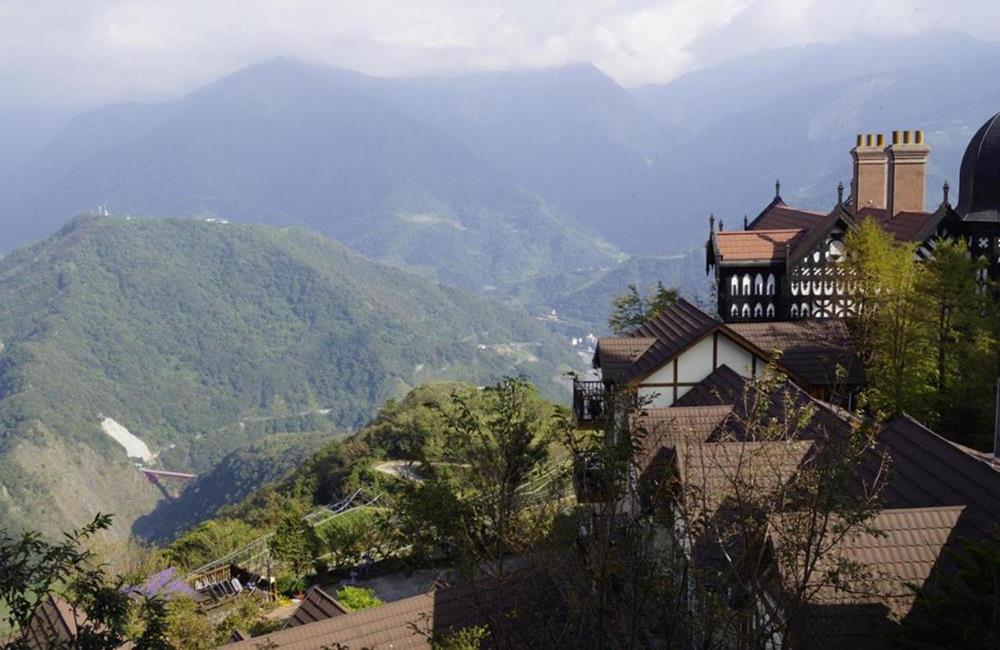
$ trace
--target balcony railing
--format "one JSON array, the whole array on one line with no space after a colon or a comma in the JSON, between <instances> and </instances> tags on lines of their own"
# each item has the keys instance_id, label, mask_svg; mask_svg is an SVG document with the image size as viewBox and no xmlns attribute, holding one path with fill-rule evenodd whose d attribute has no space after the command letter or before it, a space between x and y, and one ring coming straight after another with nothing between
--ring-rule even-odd
<instances>
[{"instance_id":1,"label":"balcony railing","mask_svg":"<svg viewBox=\"0 0 1000 650\"><path fill-rule=\"evenodd\" d=\"M582 428L594 428L606 422L609 415L608 410L608 389L602 381L586 381L574 380L573 391L573 410L578 426Z\"/></svg>"}]
</instances>

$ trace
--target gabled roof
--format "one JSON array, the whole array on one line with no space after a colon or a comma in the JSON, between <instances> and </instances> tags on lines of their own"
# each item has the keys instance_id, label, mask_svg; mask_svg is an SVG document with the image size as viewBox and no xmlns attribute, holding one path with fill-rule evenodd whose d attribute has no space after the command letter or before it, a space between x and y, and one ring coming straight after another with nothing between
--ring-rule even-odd
<instances>
[{"instance_id":1,"label":"gabled roof","mask_svg":"<svg viewBox=\"0 0 1000 650\"><path fill-rule=\"evenodd\" d=\"M949 441L907 416L902 416L884 425L878 437L879 447L858 472L858 481L872 482L881 454L888 453L890 461L888 482L881 494L884 508L911 508L949 506L966 506L958 526L961 535L977 539L996 533L1000 527L1000 472L964 448Z\"/></svg>"},{"instance_id":2,"label":"gabled roof","mask_svg":"<svg viewBox=\"0 0 1000 650\"><path fill-rule=\"evenodd\" d=\"M816 225L825 213L788 206L779 198L777 197L761 211L749 224L747 228L751 230L798 229L806 230Z\"/></svg>"},{"instance_id":3,"label":"gabled roof","mask_svg":"<svg viewBox=\"0 0 1000 650\"><path fill-rule=\"evenodd\" d=\"M674 407L732 405L742 396L747 379L737 373L728 366L724 364L718 367L704 379L680 397L674 403Z\"/></svg>"},{"instance_id":4,"label":"gabled roof","mask_svg":"<svg viewBox=\"0 0 1000 650\"><path fill-rule=\"evenodd\" d=\"M607 381L620 381L627 373L632 364L655 343L656 339L651 337L616 337L614 338L600 338L595 349L595 364L602 369L602 378Z\"/></svg>"},{"instance_id":5,"label":"gabled roof","mask_svg":"<svg viewBox=\"0 0 1000 650\"><path fill-rule=\"evenodd\" d=\"M719 322L683 298L679 299L657 316L643 324L624 337L600 338L595 355L595 364L603 370L605 361L603 349L610 344L612 364L617 377L604 377L608 380L626 382L654 370L671 359L677 354L719 325ZM634 344L633 350L646 345L644 352L640 353L628 368L622 369L618 365L623 355L619 350L626 348ZM622 339L639 339L633 344L622 343Z\"/></svg>"},{"instance_id":6,"label":"gabled roof","mask_svg":"<svg viewBox=\"0 0 1000 650\"><path fill-rule=\"evenodd\" d=\"M789 259L796 263L811 251L814 246L824 240L834 229L838 224L842 225L845 229L855 227L855 222L852 216L842 204L838 204L830 213L821 219L819 223L795 241L794 245L789 255Z\"/></svg>"},{"instance_id":7,"label":"gabled roof","mask_svg":"<svg viewBox=\"0 0 1000 650\"><path fill-rule=\"evenodd\" d=\"M787 322L761 322L731 323L727 326L761 349L771 352L780 352L780 364L814 386L828 386L843 385L852 387L864 383L864 372L862 364L854 349L845 323L838 319L826 320L807 320ZM838 365L845 373L842 378L837 378Z\"/></svg>"},{"instance_id":8,"label":"gabled roof","mask_svg":"<svg viewBox=\"0 0 1000 650\"><path fill-rule=\"evenodd\" d=\"M692 443L702 443L708 441L732 411L732 405L674 407L645 409L635 420L636 425L645 429L645 436L640 442L640 452L636 459L640 472L644 472L663 451L671 451L677 447Z\"/></svg>"},{"instance_id":9,"label":"gabled roof","mask_svg":"<svg viewBox=\"0 0 1000 650\"><path fill-rule=\"evenodd\" d=\"M319 587L315 586L309 590L304 598L285 622L281 629L286 629L347 614L349 609L343 605Z\"/></svg>"},{"instance_id":10,"label":"gabled roof","mask_svg":"<svg viewBox=\"0 0 1000 650\"><path fill-rule=\"evenodd\" d=\"M750 230L714 232L712 235L717 264L740 263L771 263L786 259L786 253L805 232L799 229L761 230Z\"/></svg>"},{"instance_id":11,"label":"gabled roof","mask_svg":"<svg viewBox=\"0 0 1000 650\"><path fill-rule=\"evenodd\" d=\"M482 617L476 604L473 589L467 585L432 591L371 608L311 623L288 628L227 646L236 650L243 648L251 650L273 643L284 650L318 650L338 644L352 648L430 648L428 638L412 628L426 628L436 634L483 623Z\"/></svg>"},{"instance_id":12,"label":"gabled roof","mask_svg":"<svg viewBox=\"0 0 1000 650\"><path fill-rule=\"evenodd\" d=\"M830 584L817 585L802 621L792 623L797 635L823 647L841 647L860 648L879 647L889 629L909 614L916 598L912 586L918 589L930 580L939 564L943 549L953 540L956 526L964 509L960 506L883 510L871 521L878 534L860 531L841 540L816 566L816 576L837 566L833 563L843 559L861 566L867 575L845 580L838 588ZM780 543L780 534L774 536L775 543Z\"/></svg>"},{"instance_id":13,"label":"gabled roof","mask_svg":"<svg viewBox=\"0 0 1000 650\"><path fill-rule=\"evenodd\" d=\"M678 447L676 451L678 474L689 513L694 511L697 517L711 517L725 501L738 496L752 494L757 497L779 488L796 474L813 447L810 441L763 442L721 442L692 444Z\"/></svg>"}]
</instances>

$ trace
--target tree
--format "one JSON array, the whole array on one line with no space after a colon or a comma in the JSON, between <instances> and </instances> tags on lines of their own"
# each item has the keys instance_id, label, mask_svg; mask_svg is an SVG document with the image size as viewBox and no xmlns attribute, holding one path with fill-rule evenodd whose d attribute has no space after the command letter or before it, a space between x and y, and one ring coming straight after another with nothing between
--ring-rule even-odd
<instances>
[{"instance_id":1,"label":"tree","mask_svg":"<svg viewBox=\"0 0 1000 650\"><path fill-rule=\"evenodd\" d=\"M290 511L279 524L270 542L270 550L275 558L286 565L295 577L300 579L311 569L319 547L319 540L313 528L302 517L302 513L295 511Z\"/></svg>"},{"instance_id":2,"label":"tree","mask_svg":"<svg viewBox=\"0 0 1000 650\"><path fill-rule=\"evenodd\" d=\"M13 634L2 647L12 650L35 647L31 640L23 638L38 607L49 598L61 599L69 604L76 619L76 637L69 642L71 647L90 649L118 647L131 639L140 650L158 650L171 647L165 637L165 609L157 597L140 596L130 592L122 579L110 579L103 565L95 564L93 553L83 545L96 534L111 527L111 516L98 513L90 523L79 529L66 533L60 543L47 542L36 532L27 532L16 538L0 533L0 611L4 612L4 621ZM50 630L42 629L38 633L47 634Z\"/></svg>"},{"instance_id":3,"label":"tree","mask_svg":"<svg viewBox=\"0 0 1000 650\"><path fill-rule=\"evenodd\" d=\"M212 519L201 524L171 544L166 551L167 559L172 565L192 569L217 559L248 544L258 537L258 533L249 525L239 519Z\"/></svg>"},{"instance_id":4,"label":"tree","mask_svg":"<svg viewBox=\"0 0 1000 650\"><path fill-rule=\"evenodd\" d=\"M336 597L340 603L352 611L356 611L366 609L380 605L382 601L376 597L373 589L346 585L337 590Z\"/></svg>"},{"instance_id":5,"label":"tree","mask_svg":"<svg viewBox=\"0 0 1000 650\"><path fill-rule=\"evenodd\" d=\"M655 317L677 301L678 293L676 289L667 289L662 282L657 282L656 288L645 296L641 295L635 284L629 284L625 292L613 298L612 303L612 311L608 321L609 326L615 334L621 335Z\"/></svg>"},{"instance_id":6,"label":"tree","mask_svg":"<svg viewBox=\"0 0 1000 650\"><path fill-rule=\"evenodd\" d=\"M926 307L917 288L921 270L911 244L898 242L872 220L866 220L845 236L847 275L854 286L859 307L857 315L849 324L854 335L855 345L865 366L871 404L891 416L905 411L922 419L928 415L927 391L933 373L932 350L929 342L924 315Z\"/></svg>"},{"instance_id":7,"label":"tree","mask_svg":"<svg viewBox=\"0 0 1000 650\"><path fill-rule=\"evenodd\" d=\"M977 286L976 278L986 262L971 259L963 240L946 240L938 243L933 252L933 257L924 262L917 289L924 307L920 310L934 353L934 373L929 386L934 390L927 396L932 408L930 416L933 426L961 436L960 441L968 444L976 442L976 433L984 440L988 438L993 422L991 408L982 405L992 405L994 382L1000 369L997 360L997 343L991 328L990 317L995 315L995 307L986 292Z\"/></svg>"}]
</instances>

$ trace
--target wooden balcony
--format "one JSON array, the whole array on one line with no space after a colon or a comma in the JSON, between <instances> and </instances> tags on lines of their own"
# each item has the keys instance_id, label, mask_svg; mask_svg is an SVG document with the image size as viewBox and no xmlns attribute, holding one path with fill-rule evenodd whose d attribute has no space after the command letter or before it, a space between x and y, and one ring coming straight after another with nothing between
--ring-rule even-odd
<instances>
[{"instance_id":1,"label":"wooden balcony","mask_svg":"<svg viewBox=\"0 0 1000 650\"><path fill-rule=\"evenodd\" d=\"M608 410L608 389L602 381L586 381L574 380L573 391L573 410L578 428L584 429L598 429L606 423L609 416Z\"/></svg>"}]
</instances>

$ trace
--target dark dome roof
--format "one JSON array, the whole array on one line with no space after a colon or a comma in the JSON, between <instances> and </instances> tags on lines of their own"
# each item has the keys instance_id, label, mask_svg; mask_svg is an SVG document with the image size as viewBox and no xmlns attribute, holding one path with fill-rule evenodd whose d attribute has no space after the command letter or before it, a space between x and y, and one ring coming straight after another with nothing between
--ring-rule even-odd
<instances>
[{"instance_id":1,"label":"dark dome roof","mask_svg":"<svg viewBox=\"0 0 1000 650\"><path fill-rule=\"evenodd\" d=\"M976 133L968 145L961 164L958 212L965 220L978 220L1000 221L1000 112L989 119Z\"/></svg>"}]
</instances>

